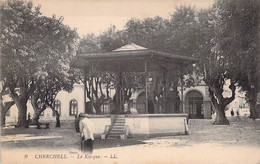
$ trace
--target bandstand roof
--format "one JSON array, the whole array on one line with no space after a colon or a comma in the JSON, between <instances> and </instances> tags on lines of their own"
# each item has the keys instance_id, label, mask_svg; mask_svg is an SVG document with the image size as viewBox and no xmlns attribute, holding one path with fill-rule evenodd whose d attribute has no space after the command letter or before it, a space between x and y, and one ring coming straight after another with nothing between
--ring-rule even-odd
<instances>
[{"instance_id":1,"label":"bandstand roof","mask_svg":"<svg viewBox=\"0 0 260 164\"><path fill-rule=\"evenodd\" d=\"M150 50L144 47L132 43L127 45L126 45L115 50L111 52L99 53L81 54L77 54L76 58L72 62L73 67L83 68L88 69L93 63L95 71L96 70L111 72L144 72L145 68L145 61L147 64L147 71L159 71L163 69L175 69L178 67L182 67L193 63L197 61L197 59L185 56L176 55L168 53L158 51Z\"/></svg>"}]
</instances>

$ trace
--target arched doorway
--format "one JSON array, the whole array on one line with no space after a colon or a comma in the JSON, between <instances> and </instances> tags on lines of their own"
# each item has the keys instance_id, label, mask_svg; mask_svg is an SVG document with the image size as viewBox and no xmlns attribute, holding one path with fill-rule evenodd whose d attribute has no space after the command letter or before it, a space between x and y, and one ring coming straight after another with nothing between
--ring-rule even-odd
<instances>
[{"instance_id":1,"label":"arched doorway","mask_svg":"<svg viewBox=\"0 0 260 164\"><path fill-rule=\"evenodd\" d=\"M191 91L190 91L186 94L185 99L185 108L187 109L185 109L189 115L189 118L203 118L203 98L202 94L199 91L193 90Z\"/></svg>"}]
</instances>

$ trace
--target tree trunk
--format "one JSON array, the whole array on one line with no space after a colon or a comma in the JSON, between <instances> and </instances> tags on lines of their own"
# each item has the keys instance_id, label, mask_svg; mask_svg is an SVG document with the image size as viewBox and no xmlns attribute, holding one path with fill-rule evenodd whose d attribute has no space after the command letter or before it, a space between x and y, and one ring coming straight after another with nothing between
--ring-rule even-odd
<instances>
[{"instance_id":1,"label":"tree trunk","mask_svg":"<svg viewBox=\"0 0 260 164\"><path fill-rule=\"evenodd\" d=\"M93 79L89 81L89 85L87 88L87 84L85 89L86 91L87 96L90 100L90 103L93 104L93 108L95 109L96 113L97 114L101 114L101 106L105 100L109 99L110 98L105 99L106 96L103 93L101 83L98 79L95 80L95 84L96 84L93 88L92 84L93 86ZM109 94L108 89L106 89L107 91L107 95ZM101 96L98 95L99 91L101 94ZM90 113L93 112L92 110ZM92 93L91 91L92 88Z\"/></svg>"},{"instance_id":2,"label":"tree trunk","mask_svg":"<svg viewBox=\"0 0 260 164\"><path fill-rule=\"evenodd\" d=\"M20 90L20 94L18 95L15 91L15 87L13 86L9 87L12 99L14 100L16 105L18 109L18 121L16 126L19 127L25 127L27 126L27 122L26 118L27 114L27 102L29 98L29 93L31 93L26 90L28 90L28 86L24 85L21 85ZM30 89L31 91L31 88Z\"/></svg>"},{"instance_id":3,"label":"tree trunk","mask_svg":"<svg viewBox=\"0 0 260 164\"><path fill-rule=\"evenodd\" d=\"M257 97L257 93L255 92L250 92L249 95L250 111L250 118L255 119L258 117L258 113L256 109Z\"/></svg>"},{"instance_id":4,"label":"tree trunk","mask_svg":"<svg viewBox=\"0 0 260 164\"><path fill-rule=\"evenodd\" d=\"M217 82L212 85L208 85L209 87L210 97L213 105L215 109L216 114L216 118L214 122L213 121L213 125L229 125L229 121L227 119L225 115L225 108L228 104L234 100L235 96L235 92L236 88L234 82L231 82L229 88L232 92L232 96L227 98L224 98L223 95L223 91L224 91L222 87L219 87L218 82Z\"/></svg>"},{"instance_id":5,"label":"tree trunk","mask_svg":"<svg viewBox=\"0 0 260 164\"><path fill-rule=\"evenodd\" d=\"M38 123L39 122L40 114L46 109L46 105L43 105L42 108L34 107L33 106L34 110L34 114L32 119L32 123Z\"/></svg>"},{"instance_id":6,"label":"tree trunk","mask_svg":"<svg viewBox=\"0 0 260 164\"><path fill-rule=\"evenodd\" d=\"M60 113L59 115L58 111L54 110L55 111L56 119L56 127L61 127L60 124L61 126L60 119Z\"/></svg>"},{"instance_id":7,"label":"tree trunk","mask_svg":"<svg viewBox=\"0 0 260 164\"><path fill-rule=\"evenodd\" d=\"M116 88L116 92L113 100L114 106L113 114L119 114L121 110L119 109L121 109L120 106L120 88Z\"/></svg>"},{"instance_id":8,"label":"tree trunk","mask_svg":"<svg viewBox=\"0 0 260 164\"><path fill-rule=\"evenodd\" d=\"M5 124L5 120L6 122L5 116L7 111L4 110L4 107L1 103L1 110L2 108L1 115L1 126L4 126Z\"/></svg>"},{"instance_id":9,"label":"tree trunk","mask_svg":"<svg viewBox=\"0 0 260 164\"><path fill-rule=\"evenodd\" d=\"M39 98L37 94L33 94L31 97L31 104L34 110L33 118L32 119L32 123L34 123L34 124L39 122L40 114L46 109L46 105L43 105L42 108L39 108L37 104L37 102L38 98Z\"/></svg>"},{"instance_id":10,"label":"tree trunk","mask_svg":"<svg viewBox=\"0 0 260 164\"><path fill-rule=\"evenodd\" d=\"M229 121L228 120L225 115L225 107L224 107L219 106L215 107L216 114L216 118L214 122L213 121L213 125L230 125Z\"/></svg>"},{"instance_id":11,"label":"tree trunk","mask_svg":"<svg viewBox=\"0 0 260 164\"><path fill-rule=\"evenodd\" d=\"M93 103L93 105L96 111L96 114L101 114L101 107L103 103L107 100L109 100L107 99L109 98L105 99L105 94L104 96L101 92L101 96L98 98L97 99L95 103Z\"/></svg>"},{"instance_id":12,"label":"tree trunk","mask_svg":"<svg viewBox=\"0 0 260 164\"><path fill-rule=\"evenodd\" d=\"M1 114L1 126L5 125L5 119L6 121L5 117L7 112L11 107L11 106L15 104L15 102L13 101L9 102L5 102L3 106L3 103L1 103L1 109L2 113Z\"/></svg>"},{"instance_id":13,"label":"tree trunk","mask_svg":"<svg viewBox=\"0 0 260 164\"><path fill-rule=\"evenodd\" d=\"M40 114L36 111L34 111L33 118L32 119L32 123L38 123L39 122L39 118Z\"/></svg>"},{"instance_id":14,"label":"tree trunk","mask_svg":"<svg viewBox=\"0 0 260 164\"><path fill-rule=\"evenodd\" d=\"M55 111L55 107L54 109L53 105L49 105L49 106L55 114L56 118L56 126L54 127L60 127L61 123L60 122L60 115L56 109Z\"/></svg>"},{"instance_id":15,"label":"tree trunk","mask_svg":"<svg viewBox=\"0 0 260 164\"><path fill-rule=\"evenodd\" d=\"M95 102L97 103L93 103L95 104L93 105L95 109L96 113L97 114L101 114L101 107L102 103Z\"/></svg>"},{"instance_id":16,"label":"tree trunk","mask_svg":"<svg viewBox=\"0 0 260 164\"><path fill-rule=\"evenodd\" d=\"M58 112L56 110L56 127L61 127L60 118L60 116Z\"/></svg>"},{"instance_id":17,"label":"tree trunk","mask_svg":"<svg viewBox=\"0 0 260 164\"><path fill-rule=\"evenodd\" d=\"M16 126L19 127L25 127L27 124L26 118L27 114L27 101L19 100L18 101L20 102L16 102L16 105L18 109L18 121Z\"/></svg>"},{"instance_id":18,"label":"tree trunk","mask_svg":"<svg viewBox=\"0 0 260 164\"><path fill-rule=\"evenodd\" d=\"M32 123L38 123L39 118L40 114L40 112L39 107L38 109L36 102L38 101L35 100L35 96L32 96L31 99L31 103L34 110L34 113L32 119Z\"/></svg>"}]
</instances>

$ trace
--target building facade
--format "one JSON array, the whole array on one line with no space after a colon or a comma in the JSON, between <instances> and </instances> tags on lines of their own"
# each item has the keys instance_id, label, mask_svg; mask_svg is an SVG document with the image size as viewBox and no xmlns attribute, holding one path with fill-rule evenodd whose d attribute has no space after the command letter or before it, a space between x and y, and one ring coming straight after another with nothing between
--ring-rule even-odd
<instances>
[{"instance_id":1,"label":"building facade","mask_svg":"<svg viewBox=\"0 0 260 164\"><path fill-rule=\"evenodd\" d=\"M190 119L211 119L214 112L211 103L208 88L205 84L201 83L191 87L183 87L183 96L181 93L181 87L178 88L180 99L178 111L175 111L175 113L187 113ZM84 92L82 84L75 84L73 90L69 93L65 91L62 91L58 93L55 103L55 109L59 112L61 120L74 120L76 115L80 113L87 113L84 109ZM128 104L127 104L129 109L134 108L138 114L145 114L145 89L140 89L133 92L133 93ZM230 116L230 111L232 108L235 112L239 109L249 108L245 100L245 95L236 91L236 96L235 100L228 105L226 113L227 116ZM6 124L16 124L18 116L18 111L16 105L13 105L7 113L6 116ZM48 108L41 114L40 119L42 121L47 121L51 120L55 121L55 115L51 109ZM111 114L112 102L105 102L101 107L101 114ZM157 107L156 107L150 102L148 102L148 113L163 113L162 109L156 103ZM34 111L29 100L27 105L28 109L27 112L32 118ZM112 98L115 93L115 90L110 90L110 95ZM85 101L89 102L88 97Z\"/></svg>"},{"instance_id":2,"label":"building facade","mask_svg":"<svg viewBox=\"0 0 260 164\"><path fill-rule=\"evenodd\" d=\"M69 93L65 91L60 91L58 94L54 105L56 110L59 112L61 121L62 120L73 120L75 119L75 115L77 115L82 112L83 114L84 112L84 102L83 85L77 84L76 85L75 83L73 91ZM16 105L13 105L7 113L6 116L6 124L16 124L18 116L18 111ZM49 108L48 108L40 114L40 121L55 121L56 119L55 115L51 109ZM32 119L34 111L31 104L30 99L27 104L27 113Z\"/></svg>"},{"instance_id":3,"label":"building facade","mask_svg":"<svg viewBox=\"0 0 260 164\"><path fill-rule=\"evenodd\" d=\"M200 84L193 87L183 87L183 94L180 99L183 103L182 106L183 104L182 110L183 108L183 113L187 113L189 117L189 118L193 119L211 119L212 111L212 107L209 94L208 87L204 84ZM181 87L178 87L179 93L181 93Z\"/></svg>"}]
</instances>

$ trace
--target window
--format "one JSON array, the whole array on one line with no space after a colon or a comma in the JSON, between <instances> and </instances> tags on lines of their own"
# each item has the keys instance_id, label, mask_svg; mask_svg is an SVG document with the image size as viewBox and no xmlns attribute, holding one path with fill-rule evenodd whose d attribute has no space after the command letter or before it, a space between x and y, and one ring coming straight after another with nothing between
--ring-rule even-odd
<instances>
[{"instance_id":1,"label":"window","mask_svg":"<svg viewBox=\"0 0 260 164\"><path fill-rule=\"evenodd\" d=\"M10 109L6 112L6 116L10 116Z\"/></svg>"},{"instance_id":2,"label":"window","mask_svg":"<svg viewBox=\"0 0 260 164\"><path fill-rule=\"evenodd\" d=\"M77 115L78 111L78 104L76 100L74 99L70 101L70 115Z\"/></svg>"},{"instance_id":3,"label":"window","mask_svg":"<svg viewBox=\"0 0 260 164\"><path fill-rule=\"evenodd\" d=\"M55 100L54 103L54 108L59 114L60 116L61 112L61 102L59 100ZM56 112L53 112L53 116L56 116Z\"/></svg>"},{"instance_id":4,"label":"window","mask_svg":"<svg viewBox=\"0 0 260 164\"><path fill-rule=\"evenodd\" d=\"M108 103L104 103L104 105L103 103L101 107L102 113L103 114L109 114L110 112L110 104Z\"/></svg>"}]
</instances>

